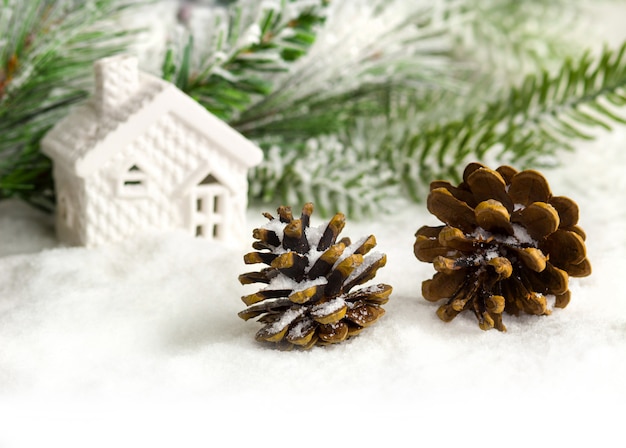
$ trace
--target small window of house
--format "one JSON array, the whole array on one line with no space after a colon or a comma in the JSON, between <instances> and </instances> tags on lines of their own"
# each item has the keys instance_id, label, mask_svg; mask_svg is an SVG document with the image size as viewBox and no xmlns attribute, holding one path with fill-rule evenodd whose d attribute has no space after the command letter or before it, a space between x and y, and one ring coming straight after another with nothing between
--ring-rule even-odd
<instances>
[{"instance_id":1,"label":"small window of house","mask_svg":"<svg viewBox=\"0 0 626 448\"><path fill-rule=\"evenodd\" d=\"M136 165L132 165L126 172L124 172L120 180L119 189L120 196L125 197L144 197L147 193L147 176L140 167Z\"/></svg>"}]
</instances>

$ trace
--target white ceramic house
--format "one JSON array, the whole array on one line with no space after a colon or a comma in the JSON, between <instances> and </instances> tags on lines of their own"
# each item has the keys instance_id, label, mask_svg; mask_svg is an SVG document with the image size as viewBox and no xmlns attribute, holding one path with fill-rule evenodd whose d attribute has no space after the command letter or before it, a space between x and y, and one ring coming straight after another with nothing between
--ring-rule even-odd
<instances>
[{"instance_id":1,"label":"white ceramic house","mask_svg":"<svg viewBox=\"0 0 626 448\"><path fill-rule=\"evenodd\" d=\"M245 223L247 200L247 170L262 161L262 153L259 148L170 83L139 71L137 59L126 54L103 59L95 63L95 91L93 96L76 108L47 134L42 141L42 151L53 160L55 185L57 197L57 233L60 240L73 245L93 246L126 238L146 231L184 229L196 236L225 241L245 240L249 233Z\"/></svg>"}]
</instances>

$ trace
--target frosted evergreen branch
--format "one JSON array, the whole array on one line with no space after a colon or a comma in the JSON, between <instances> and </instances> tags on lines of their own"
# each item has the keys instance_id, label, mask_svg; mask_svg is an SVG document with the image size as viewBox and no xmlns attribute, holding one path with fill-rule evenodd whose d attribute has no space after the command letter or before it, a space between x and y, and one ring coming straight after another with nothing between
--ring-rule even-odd
<instances>
[{"instance_id":1,"label":"frosted evergreen branch","mask_svg":"<svg viewBox=\"0 0 626 448\"><path fill-rule=\"evenodd\" d=\"M67 110L69 106L85 98L91 82L93 61L122 50L132 32L128 30L112 31L112 20L121 12L132 6L140 6L141 2L105 0L83 2L63 0L36 0L28 2L9 1L8 6L0 9L0 32L5 42L0 48L0 197L20 197L38 206L49 209L53 206L54 196L49 160L39 152L39 141L45 133Z\"/></svg>"},{"instance_id":2,"label":"frosted evergreen branch","mask_svg":"<svg viewBox=\"0 0 626 448\"><path fill-rule=\"evenodd\" d=\"M288 143L281 141L276 144L269 141L263 142L266 149L266 156L262 164L250 173L250 193L252 198L264 202L280 200L284 203L301 203L308 200L315 200L316 208L321 216L330 216L336 212L341 211L352 217L360 217L384 210L384 201L398 196L400 191L392 173L386 166L380 166L376 159L367 155L367 147L344 135L339 137L332 135L308 139L306 142L296 142ZM347 146L349 140L353 145Z\"/></svg>"},{"instance_id":3,"label":"frosted evergreen branch","mask_svg":"<svg viewBox=\"0 0 626 448\"><path fill-rule=\"evenodd\" d=\"M389 117L375 116L354 120L345 128L353 131L319 137L299 146L282 140L272 147L264 164L251 175L253 197L269 200L279 197L291 203L315 196L331 214L339 207L351 208L358 215L380 210L385 203L399 194L400 185L404 194L415 201L422 201L426 196L429 182L437 178L460 180L459 168L472 160L512 164L518 168L536 167L557 163L559 151L571 149L576 140L593 138L593 129L609 129L616 124L626 124L626 116L617 109L626 105L626 43L616 51L606 49L596 58L586 53L577 60L567 60L556 75L551 75L546 71L532 75L501 98L459 118L423 126L412 124L428 122L419 103L424 97L413 98L417 103L401 98L392 98Z\"/></svg>"},{"instance_id":4,"label":"frosted evergreen branch","mask_svg":"<svg viewBox=\"0 0 626 448\"><path fill-rule=\"evenodd\" d=\"M344 116L360 112L385 113L390 90L410 90L449 89L457 87L456 68L451 62L451 42L447 39L442 22L437 20L434 9L425 2L409 3L399 0L361 1L333 3L326 25L309 53L287 73L278 77L277 88L245 111L233 124L250 135L264 134L268 129L295 129L294 135L302 128L318 135L333 132L333 129L315 127L317 123L345 124Z\"/></svg>"},{"instance_id":5,"label":"frosted evergreen branch","mask_svg":"<svg viewBox=\"0 0 626 448\"><path fill-rule=\"evenodd\" d=\"M354 167L344 164L337 170L329 163L324 173L317 172L312 178L327 180L342 173L348 177L352 171L357 175L368 160L375 168L365 175L375 176L379 171L392 174L380 184L395 186L392 190L381 188L376 192L397 191L395 185L402 185L405 194L417 202L424 198L430 181L436 178L458 178L458 168L470 160L498 157L501 161L524 166L555 163L554 157L559 150L570 147L575 139L587 136L580 126L597 125L608 126L610 121L619 122L620 118L604 106L600 99L605 93L619 103L619 86L623 86L624 79L609 80L602 72L616 74L624 63L620 54L613 58L606 52L594 62L587 54L577 61L567 60L555 76L545 70L539 75L531 75L516 88L509 88L507 94L490 102L485 96L469 108L455 108L455 104L469 101L461 95L455 95L452 89L433 85L426 89L400 88L391 81L378 91L378 101L365 101L357 95L350 97L349 89L342 91L335 86L325 90L320 84L312 83L306 88L320 93L288 95L290 85L299 85L298 74L290 74L285 86L242 115L242 120L275 102L277 109L238 125L250 135L261 138L264 132L294 140L299 135L313 135L317 126L325 125L328 133L334 133L344 150L360 156ZM277 194L288 199L290 194L301 195L312 190L307 183L308 175L293 171L300 157L308 162L301 167L317 166L309 157L314 151L299 150L292 153L283 149L272 152L268 166L287 166L273 171L274 180L269 176L259 178L254 195L268 199ZM341 130L355 126L355 116L365 118L364 132L347 133ZM382 193L371 200L369 209L374 210L388 198ZM351 194L350 190L335 188L334 203ZM366 141L370 148L364 153L354 152L354 144ZM592 62L597 65L597 74L583 79ZM602 112L604 120L581 110L585 107ZM360 105L367 113L352 113L350 105ZM552 98L542 97L541 90L555 92ZM278 144L290 149L294 144L284 141ZM318 144L326 144L327 137L315 139ZM314 49L301 63L317 55ZM423 18L437 11L422 10ZM341 84L341 78L328 77L336 84ZM570 125L571 118L578 119L577 126ZM333 188L342 183L328 182ZM303 68L305 73L312 67L308 65ZM583 92L575 83L585 86ZM604 80L600 86L595 78ZM570 85L559 90L556 86ZM359 73L353 70L354 80ZM375 135L385 135L382 140Z\"/></svg>"},{"instance_id":6,"label":"frosted evergreen branch","mask_svg":"<svg viewBox=\"0 0 626 448\"><path fill-rule=\"evenodd\" d=\"M173 82L182 90L197 100L210 111L225 120L232 121L256 99L267 95L273 90L272 73L286 71L292 63L304 55L315 40L317 29L325 20L325 7L328 0L283 0L270 2L236 2L226 9L216 8L212 10L212 33L199 45L194 44L195 39L189 38L181 52L171 48L168 52L163 65L163 77Z\"/></svg>"},{"instance_id":7,"label":"frosted evergreen branch","mask_svg":"<svg viewBox=\"0 0 626 448\"><path fill-rule=\"evenodd\" d=\"M458 43L460 53L458 57L471 64L489 66L488 78L490 83L506 84L511 81L516 82L527 73L532 73L544 68L557 69L565 56L579 54L578 45L571 40L571 30L575 28L580 14L581 1L551 0L527 0L522 2L515 0L444 0L441 13L446 19L449 31Z\"/></svg>"},{"instance_id":8,"label":"frosted evergreen branch","mask_svg":"<svg viewBox=\"0 0 626 448\"><path fill-rule=\"evenodd\" d=\"M616 124L626 124L626 116L617 109L626 105L626 42L616 52L606 48L596 59L587 52L576 61L568 59L555 76L545 71L538 75L528 75L522 84L513 88L502 99L488 103L483 108L460 119L404 134L396 149L392 148L386 152L385 159L396 172L401 173L403 185L414 199L421 198L420 186L440 176L459 178L457 167L472 159L496 158L500 163L509 163L524 167L558 163L556 156L561 150L572 150L575 140L594 138L593 129L609 129Z\"/></svg>"},{"instance_id":9,"label":"frosted evergreen branch","mask_svg":"<svg viewBox=\"0 0 626 448\"><path fill-rule=\"evenodd\" d=\"M624 103L623 53L604 52L598 59L586 55L531 77L511 90L509 72L524 75L518 60L531 60L530 67L552 68L562 40L552 38L552 13L561 13L566 0L434 0L356 0L344 3L319 0L236 0L216 2L200 32L169 51L163 65L163 75L248 137L256 140L266 149L266 162L251 174L253 198L271 200L281 196L287 204L315 199L326 210L342 208L355 215L377 210L403 186L412 199L421 200L429 180L438 176L453 177L463 160L495 157L516 164L546 163L560 149L569 147L578 138L591 138L591 128L607 128L624 119L614 106ZM62 115L68 106L84 98L91 79L91 65L95 59L123 48L125 30L113 35L104 25L106 17L135 2L128 0L37 0L30 2L3 0L8 7L0 9L0 197L17 196L51 207L53 198L49 161L39 153L38 140Z\"/></svg>"}]
</instances>

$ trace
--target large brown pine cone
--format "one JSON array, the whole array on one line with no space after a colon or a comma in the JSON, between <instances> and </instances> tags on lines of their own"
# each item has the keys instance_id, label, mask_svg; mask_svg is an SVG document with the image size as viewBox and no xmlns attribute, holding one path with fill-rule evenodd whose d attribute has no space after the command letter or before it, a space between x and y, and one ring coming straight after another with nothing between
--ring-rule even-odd
<instances>
[{"instance_id":1,"label":"large brown pine cone","mask_svg":"<svg viewBox=\"0 0 626 448\"><path fill-rule=\"evenodd\" d=\"M278 218L264 214L269 221L266 225L253 231L254 242L252 247L258 251L246 254L243 261L247 264L263 263L270 266L260 271L242 274L239 279L242 284L267 283L267 288L241 298L248 307L238 315L245 320L260 316L260 321L265 324L256 335L256 340L277 343L286 348L297 346L308 349L316 344L321 345L341 342L374 323L384 312L381 305L387 302L392 289L389 285L381 284L351 291L351 289L374 278L376 271L386 263L386 255L369 251L377 244L373 235L353 243L347 238L335 242L345 223L345 216L339 212L325 225L315 228L309 227L313 206L309 203L304 206L300 219L294 219L290 206L278 208Z\"/></svg>"},{"instance_id":2,"label":"large brown pine cone","mask_svg":"<svg viewBox=\"0 0 626 448\"><path fill-rule=\"evenodd\" d=\"M518 172L509 166L502 166L494 171L479 163L471 163L465 169L462 183L456 187L445 181L433 181L427 203L428 210L447 225L436 227L424 226L417 231L414 252L419 260L433 264L437 274L422 283L422 295L429 301L447 300L436 312L443 321L450 321L462 311L472 310L478 319L480 328L506 330L502 320L503 311L516 315L522 312L537 315L550 315L546 298L554 297L556 307L564 308L570 301L569 276L582 277L591 274L591 266L586 256L585 233L578 225L579 209L575 202L563 196L553 196L547 181L539 172L532 170Z\"/></svg>"}]
</instances>

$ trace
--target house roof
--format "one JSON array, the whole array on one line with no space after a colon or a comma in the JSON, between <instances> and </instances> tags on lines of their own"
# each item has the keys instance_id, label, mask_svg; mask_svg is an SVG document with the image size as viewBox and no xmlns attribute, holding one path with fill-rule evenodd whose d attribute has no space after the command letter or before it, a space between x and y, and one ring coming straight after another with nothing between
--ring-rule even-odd
<instances>
[{"instance_id":1,"label":"house roof","mask_svg":"<svg viewBox=\"0 0 626 448\"><path fill-rule=\"evenodd\" d=\"M57 163L61 163L80 177L85 177L99 168L111 157L145 131L165 114L173 113L188 126L215 142L219 150L223 151L247 168L257 165L263 158L262 152L257 146L170 83L148 74L139 72L136 85L121 102L103 113L97 101L102 101L102 92L98 92L92 97L73 109L68 116L58 122L42 141L42 151Z\"/></svg>"}]
</instances>

